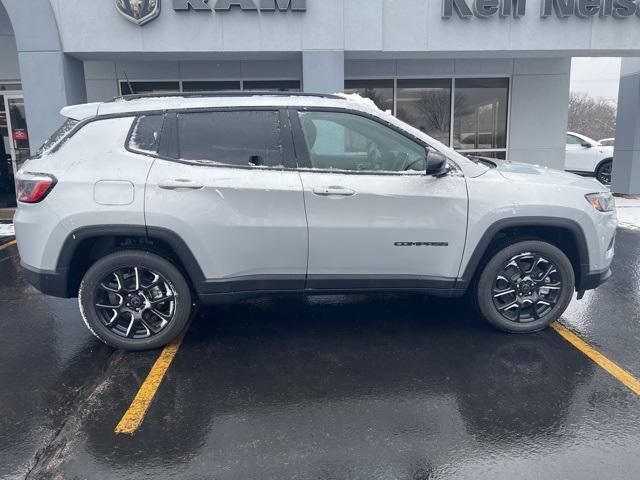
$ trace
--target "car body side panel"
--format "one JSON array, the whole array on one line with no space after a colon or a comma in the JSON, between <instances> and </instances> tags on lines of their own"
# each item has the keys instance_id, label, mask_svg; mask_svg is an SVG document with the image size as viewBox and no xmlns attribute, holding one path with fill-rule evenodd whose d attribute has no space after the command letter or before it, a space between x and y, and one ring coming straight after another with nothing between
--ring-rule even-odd
<instances>
[{"instance_id":1,"label":"car body side panel","mask_svg":"<svg viewBox=\"0 0 640 480\"><path fill-rule=\"evenodd\" d=\"M600 271L609 267L613 256L613 250L609 251L608 247L614 235L617 222L615 212L602 213L596 211L584 198L585 194L602 191L603 187L594 180L588 180L562 172L544 169L544 183L532 181L531 172L524 167L522 173L513 172L506 174L507 179L496 169L480 177L468 180L470 202L467 241L459 276L463 275L474 253L475 249L485 234L495 223L510 219L517 220L524 217L536 217L557 219L553 226L572 223L579 226L584 235L588 253L589 271Z\"/></svg>"},{"instance_id":2,"label":"car body side panel","mask_svg":"<svg viewBox=\"0 0 640 480\"><path fill-rule=\"evenodd\" d=\"M300 177L298 171L258 168L236 168L190 164L158 159L150 173L147 186L146 211L147 226L170 229L185 241L198 261L206 279L214 290L217 282L236 282L239 289L250 288L263 276L283 276L294 281L295 287L303 289L307 264L307 225ZM204 186L200 189L191 190L185 189L169 190L160 188L159 184L170 179L187 179L197 181ZM246 278L245 288L241 283Z\"/></svg>"},{"instance_id":3,"label":"car body side panel","mask_svg":"<svg viewBox=\"0 0 640 480\"><path fill-rule=\"evenodd\" d=\"M377 175L311 172L301 172L305 189L305 200L309 225L309 277L318 276L396 276L411 275L455 279L464 247L468 203L465 179L461 174L455 173L439 178L423 175ZM318 196L313 190L325 188L338 185L356 192L351 196Z\"/></svg>"},{"instance_id":4,"label":"car body side panel","mask_svg":"<svg viewBox=\"0 0 640 480\"><path fill-rule=\"evenodd\" d=\"M71 233L81 227L97 225L135 225L144 226L144 193L146 177L154 161L152 157L131 153L124 148L133 117L106 119L88 123L74 135L56 152L27 162L22 167L23 171L53 174L58 179L58 183L51 192L40 204L20 204L14 219L21 258L26 265L42 270L50 271L55 269L64 242ZM101 188L106 185L124 185L126 189L126 199L122 200L118 189L106 191Z\"/></svg>"}]
</instances>

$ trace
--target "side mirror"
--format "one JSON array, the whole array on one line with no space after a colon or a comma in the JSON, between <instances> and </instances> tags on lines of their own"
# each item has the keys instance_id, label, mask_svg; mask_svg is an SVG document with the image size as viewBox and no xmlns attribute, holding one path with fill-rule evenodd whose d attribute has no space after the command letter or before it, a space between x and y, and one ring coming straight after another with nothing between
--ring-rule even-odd
<instances>
[{"instance_id":1,"label":"side mirror","mask_svg":"<svg viewBox=\"0 0 640 480\"><path fill-rule=\"evenodd\" d=\"M581 145L582 147L587 148L592 148L592 145L588 142L582 142Z\"/></svg>"},{"instance_id":2,"label":"side mirror","mask_svg":"<svg viewBox=\"0 0 640 480\"><path fill-rule=\"evenodd\" d=\"M429 175L436 176L436 177L445 175L448 171L448 158L440 152L433 150L428 149L427 154L427 161L426 174Z\"/></svg>"}]
</instances>

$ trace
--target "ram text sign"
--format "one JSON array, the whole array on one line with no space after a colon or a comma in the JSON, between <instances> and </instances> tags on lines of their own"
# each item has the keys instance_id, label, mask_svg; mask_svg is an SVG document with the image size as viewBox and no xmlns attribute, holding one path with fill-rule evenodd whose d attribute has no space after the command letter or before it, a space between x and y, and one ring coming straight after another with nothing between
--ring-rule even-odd
<instances>
[{"instance_id":1,"label":"ram text sign","mask_svg":"<svg viewBox=\"0 0 640 480\"><path fill-rule=\"evenodd\" d=\"M541 6L540 17L545 18L555 15L559 18L566 18L574 16L581 18L597 17L627 18L635 15L640 17L640 0L540 0ZM473 17L482 18L489 18L497 15L502 18L511 17L518 18L524 16L527 12L527 0L443 0L442 19L449 19L455 14L461 18L466 19Z\"/></svg>"},{"instance_id":2,"label":"ram text sign","mask_svg":"<svg viewBox=\"0 0 640 480\"><path fill-rule=\"evenodd\" d=\"M220 12L229 11L235 8L245 11L273 12L278 11L283 12L287 11L300 12L306 12L306 0L172 0L173 11L213 11ZM117 11L130 21L141 26L153 20L159 16L161 9L161 0L114 0Z\"/></svg>"}]
</instances>

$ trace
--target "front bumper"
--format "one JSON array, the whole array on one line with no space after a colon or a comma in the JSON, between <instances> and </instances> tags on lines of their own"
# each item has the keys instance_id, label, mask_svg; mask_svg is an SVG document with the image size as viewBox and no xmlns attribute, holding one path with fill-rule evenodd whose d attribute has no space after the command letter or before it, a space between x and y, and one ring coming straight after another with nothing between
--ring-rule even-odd
<instances>
[{"instance_id":1,"label":"front bumper","mask_svg":"<svg viewBox=\"0 0 640 480\"><path fill-rule=\"evenodd\" d=\"M22 273L29 283L41 292L47 295L64 298L70 298L71 296L68 291L68 276L66 271L52 271L40 270L30 266L28 266L21 262Z\"/></svg>"},{"instance_id":2,"label":"front bumper","mask_svg":"<svg viewBox=\"0 0 640 480\"><path fill-rule=\"evenodd\" d=\"M612 273L611 268L606 269L601 271L591 272L586 273L581 280L578 289L579 292L582 293L587 290L591 290L596 288L605 282L611 277Z\"/></svg>"}]
</instances>

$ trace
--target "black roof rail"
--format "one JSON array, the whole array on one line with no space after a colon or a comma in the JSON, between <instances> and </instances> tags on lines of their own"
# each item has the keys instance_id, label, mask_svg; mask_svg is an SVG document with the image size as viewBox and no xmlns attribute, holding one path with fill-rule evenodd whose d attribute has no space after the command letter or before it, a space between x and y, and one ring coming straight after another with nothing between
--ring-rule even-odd
<instances>
[{"instance_id":1,"label":"black roof rail","mask_svg":"<svg viewBox=\"0 0 640 480\"><path fill-rule=\"evenodd\" d=\"M262 96L279 96L286 97L290 96L299 97L315 97L333 99L342 99L344 98L333 94L308 93L302 92L263 91L248 91L222 90L220 91L186 92L164 93L134 94L129 94L115 97L106 103L120 101L129 101L138 99L171 97L176 98L195 98L218 97L239 97Z\"/></svg>"}]
</instances>

